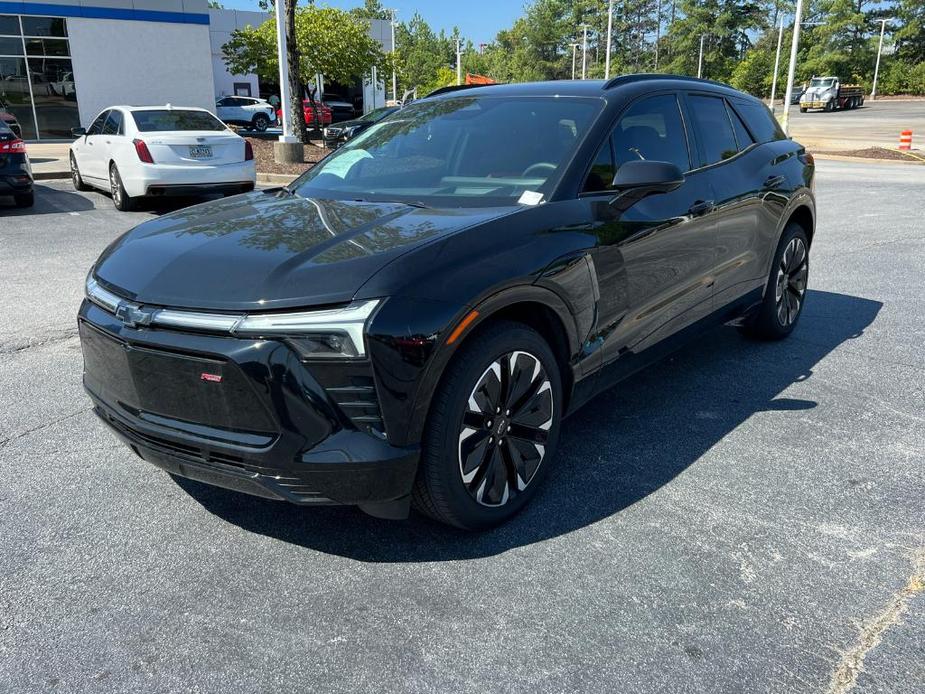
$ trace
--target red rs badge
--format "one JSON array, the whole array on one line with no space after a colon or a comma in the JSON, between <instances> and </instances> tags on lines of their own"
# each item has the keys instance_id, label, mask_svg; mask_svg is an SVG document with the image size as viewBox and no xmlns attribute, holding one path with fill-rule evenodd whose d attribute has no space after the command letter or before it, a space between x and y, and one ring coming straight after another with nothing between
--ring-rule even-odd
<instances>
[{"instance_id":1,"label":"red rs badge","mask_svg":"<svg viewBox=\"0 0 925 694\"><path fill-rule=\"evenodd\" d=\"M222 381L222 376L218 374L215 374L203 372L200 376L200 380L204 381L218 383Z\"/></svg>"}]
</instances>

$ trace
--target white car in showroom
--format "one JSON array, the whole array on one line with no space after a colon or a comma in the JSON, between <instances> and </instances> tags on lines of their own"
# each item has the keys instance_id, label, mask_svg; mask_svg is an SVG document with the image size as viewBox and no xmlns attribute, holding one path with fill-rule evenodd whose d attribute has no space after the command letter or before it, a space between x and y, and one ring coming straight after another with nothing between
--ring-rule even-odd
<instances>
[{"instance_id":1,"label":"white car in showroom","mask_svg":"<svg viewBox=\"0 0 925 694\"><path fill-rule=\"evenodd\" d=\"M216 113L223 122L240 126L260 132L266 131L269 126L276 124L276 112L273 106L265 100L251 97L233 96L226 96L216 100Z\"/></svg>"},{"instance_id":2,"label":"white car in showroom","mask_svg":"<svg viewBox=\"0 0 925 694\"><path fill-rule=\"evenodd\" d=\"M76 190L87 190L90 186L111 193L115 208L123 211L132 209L140 198L179 195L194 195L216 193L230 195L254 190L256 180L256 168L251 144L230 130L208 110L190 107L167 106L113 106L102 111L87 129L75 128L71 134L77 138L70 146L70 165L73 184Z\"/></svg>"}]
</instances>

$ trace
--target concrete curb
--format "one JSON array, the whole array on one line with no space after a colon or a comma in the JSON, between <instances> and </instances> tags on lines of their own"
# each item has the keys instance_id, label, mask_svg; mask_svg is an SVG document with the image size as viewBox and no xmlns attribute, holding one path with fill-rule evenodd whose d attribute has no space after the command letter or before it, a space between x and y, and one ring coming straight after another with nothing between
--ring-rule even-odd
<instances>
[{"instance_id":1,"label":"concrete curb","mask_svg":"<svg viewBox=\"0 0 925 694\"><path fill-rule=\"evenodd\" d=\"M287 185L299 177L297 175L262 173L258 172L256 177L257 183L267 183L279 185Z\"/></svg>"},{"instance_id":2,"label":"concrete curb","mask_svg":"<svg viewBox=\"0 0 925 694\"><path fill-rule=\"evenodd\" d=\"M920 165L925 164L925 162L919 162L913 159L903 160L885 159L881 159L866 157L859 157L844 155L829 154L813 151L812 154L815 160L823 160L840 161L860 163L893 164L900 165Z\"/></svg>"}]
</instances>

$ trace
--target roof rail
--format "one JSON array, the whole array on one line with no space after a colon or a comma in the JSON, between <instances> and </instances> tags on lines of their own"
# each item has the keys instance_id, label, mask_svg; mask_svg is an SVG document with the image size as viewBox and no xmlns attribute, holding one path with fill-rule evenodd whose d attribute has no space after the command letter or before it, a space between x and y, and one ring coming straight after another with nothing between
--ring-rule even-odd
<instances>
[{"instance_id":1,"label":"roof rail","mask_svg":"<svg viewBox=\"0 0 925 694\"><path fill-rule=\"evenodd\" d=\"M663 73L637 73L633 74L622 75L612 78L604 83L601 89L606 90L619 86L640 81L655 80L678 80L704 84L710 84L729 88L729 85L718 81L699 78L682 75Z\"/></svg>"},{"instance_id":2,"label":"roof rail","mask_svg":"<svg viewBox=\"0 0 925 694\"><path fill-rule=\"evenodd\" d=\"M494 86L501 83L492 83L490 84L484 84L452 85L436 89L423 97L426 98L452 92L475 88L490 86Z\"/></svg>"}]
</instances>

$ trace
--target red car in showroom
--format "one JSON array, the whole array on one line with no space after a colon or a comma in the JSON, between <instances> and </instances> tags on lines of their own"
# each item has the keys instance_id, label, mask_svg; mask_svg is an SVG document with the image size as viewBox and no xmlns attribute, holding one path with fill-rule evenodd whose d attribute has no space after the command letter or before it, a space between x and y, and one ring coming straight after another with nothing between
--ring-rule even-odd
<instances>
[{"instance_id":1,"label":"red car in showroom","mask_svg":"<svg viewBox=\"0 0 925 694\"><path fill-rule=\"evenodd\" d=\"M311 126L315 125L315 111L317 107L321 114L321 125L328 125L332 123L333 117L333 110L325 104L318 104L313 108L311 101L306 98L303 102L303 112L306 125ZM277 109L277 122L282 124L282 114L281 109Z\"/></svg>"}]
</instances>

